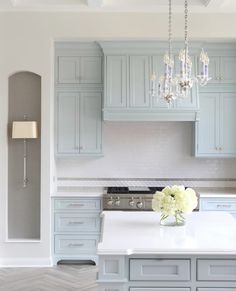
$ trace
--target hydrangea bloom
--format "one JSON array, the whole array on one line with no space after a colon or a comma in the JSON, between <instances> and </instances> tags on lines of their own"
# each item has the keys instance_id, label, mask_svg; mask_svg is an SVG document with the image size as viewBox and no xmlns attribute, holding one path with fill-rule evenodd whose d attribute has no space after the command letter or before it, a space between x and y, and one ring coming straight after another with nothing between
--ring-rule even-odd
<instances>
[{"instance_id":1,"label":"hydrangea bloom","mask_svg":"<svg viewBox=\"0 0 236 291\"><path fill-rule=\"evenodd\" d=\"M167 186L161 192L157 191L153 196L152 204L152 208L154 211L161 212L161 221L172 215L176 217L176 222L183 222L184 220L183 213L189 213L196 208L198 201L196 194L194 190L190 188L185 189L185 186L176 186L176 185L171 187Z\"/></svg>"}]
</instances>

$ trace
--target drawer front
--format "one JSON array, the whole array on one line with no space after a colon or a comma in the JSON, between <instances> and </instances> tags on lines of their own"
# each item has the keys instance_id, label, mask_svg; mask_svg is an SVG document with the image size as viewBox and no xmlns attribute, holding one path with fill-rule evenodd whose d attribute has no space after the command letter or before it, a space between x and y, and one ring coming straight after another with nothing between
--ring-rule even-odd
<instances>
[{"instance_id":1,"label":"drawer front","mask_svg":"<svg viewBox=\"0 0 236 291\"><path fill-rule=\"evenodd\" d=\"M79 199L75 198L77 199L55 199L54 204L54 209L57 210L97 210L97 211L101 210L101 200L99 199Z\"/></svg>"},{"instance_id":2,"label":"drawer front","mask_svg":"<svg viewBox=\"0 0 236 291\"><path fill-rule=\"evenodd\" d=\"M221 200L205 199L201 199L200 204L200 210L219 211L236 211L236 200Z\"/></svg>"},{"instance_id":3,"label":"drawer front","mask_svg":"<svg viewBox=\"0 0 236 291\"><path fill-rule=\"evenodd\" d=\"M145 280L154 281L186 281L190 280L190 260L168 260L162 259L164 260L146 259L130 259L130 280L133 281L135 280L140 281L147 281Z\"/></svg>"},{"instance_id":4,"label":"drawer front","mask_svg":"<svg viewBox=\"0 0 236 291\"><path fill-rule=\"evenodd\" d=\"M95 254L96 252L97 244L100 236L96 235L71 236L65 235L56 235L54 240L55 244L54 249L55 249L55 253L60 254L69 254L73 255L82 254Z\"/></svg>"},{"instance_id":5,"label":"drawer front","mask_svg":"<svg viewBox=\"0 0 236 291\"><path fill-rule=\"evenodd\" d=\"M197 288L197 291L235 291L235 288Z\"/></svg>"},{"instance_id":6,"label":"drawer front","mask_svg":"<svg viewBox=\"0 0 236 291\"><path fill-rule=\"evenodd\" d=\"M197 280L202 281L236 281L236 260L198 260L197 263Z\"/></svg>"},{"instance_id":7,"label":"drawer front","mask_svg":"<svg viewBox=\"0 0 236 291\"><path fill-rule=\"evenodd\" d=\"M64 213L56 213L55 216L55 232L67 232L86 231L99 232L100 230L100 218L98 215L90 214L76 214L78 213L73 214L69 213L70 214Z\"/></svg>"},{"instance_id":8,"label":"drawer front","mask_svg":"<svg viewBox=\"0 0 236 291\"><path fill-rule=\"evenodd\" d=\"M138 288L130 288L130 291L190 291L190 288L150 288L152 287L146 288L141 287L143 288L136 287Z\"/></svg>"}]
</instances>

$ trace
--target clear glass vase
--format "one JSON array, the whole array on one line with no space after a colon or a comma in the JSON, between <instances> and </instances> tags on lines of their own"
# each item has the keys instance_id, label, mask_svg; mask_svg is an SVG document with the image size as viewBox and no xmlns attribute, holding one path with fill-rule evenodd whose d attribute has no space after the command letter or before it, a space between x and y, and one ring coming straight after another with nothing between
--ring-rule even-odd
<instances>
[{"instance_id":1,"label":"clear glass vase","mask_svg":"<svg viewBox=\"0 0 236 291\"><path fill-rule=\"evenodd\" d=\"M181 212L177 212L173 215L169 215L169 216L162 214L161 213L160 224L163 226L181 226L185 225L186 219L184 215L185 214Z\"/></svg>"}]
</instances>

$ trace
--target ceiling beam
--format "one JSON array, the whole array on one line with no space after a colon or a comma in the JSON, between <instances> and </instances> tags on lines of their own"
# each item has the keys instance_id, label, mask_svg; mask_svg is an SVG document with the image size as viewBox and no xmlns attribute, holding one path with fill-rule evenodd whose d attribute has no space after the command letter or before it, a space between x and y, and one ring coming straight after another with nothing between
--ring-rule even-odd
<instances>
[{"instance_id":1,"label":"ceiling beam","mask_svg":"<svg viewBox=\"0 0 236 291\"><path fill-rule=\"evenodd\" d=\"M103 0L87 0L87 6L90 8L98 8L102 7L103 3Z\"/></svg>"}]
</instances>

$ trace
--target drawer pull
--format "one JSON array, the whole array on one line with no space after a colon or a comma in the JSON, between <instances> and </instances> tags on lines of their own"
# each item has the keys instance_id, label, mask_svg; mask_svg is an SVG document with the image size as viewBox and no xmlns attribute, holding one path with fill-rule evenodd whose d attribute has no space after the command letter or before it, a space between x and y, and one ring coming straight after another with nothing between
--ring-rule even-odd
<instances>
[{"instance_id":1,"label":"drawer pull","mask_svg":"<svg viewBox=\"0 0 236 291\"><path fill-rule=\"evenodd\" d=\"M75 247L81 247L85 245L82 243L76 243L78 244L74 243L75 244L71 243L67 245L69 246L68 247L72 248Z\"/></svg>"},{"instance_id":2,"label":"drawer pull","mask_svg":"<svg viewBox=\"0 0 236 291\"><path fill-rule=\"evenodd\" d=\"M230 208L233 206L229 204L219 204L218 203L217 208Z\"/></svg>"},{"instance_id":3,"label":"drawer pull","mask_svg":"<svg viewBox=\"0 0 236 291\"><path fill-rule=\"evenodd\" d=\"M70 225L81 225L85 223L82 221L71 221L67 223Z\"/></svg>"},{"instance_id":4,"label":"drawer pull","mask_svg":"<svg viewBox=\"0 0 236 291\"><path fill-rule=\"evenodd\" d=\"M86 205L79 203L72 203L67 206L71 207L83 207Z\"/></svg>"}]
</instances>

